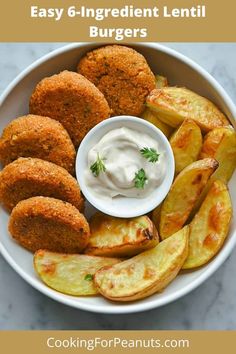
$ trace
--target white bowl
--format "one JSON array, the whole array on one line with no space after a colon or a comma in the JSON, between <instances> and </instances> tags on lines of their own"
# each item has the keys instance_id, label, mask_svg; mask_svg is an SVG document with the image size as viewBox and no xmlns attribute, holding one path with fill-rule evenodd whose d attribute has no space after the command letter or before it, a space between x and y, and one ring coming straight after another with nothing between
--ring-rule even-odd
<instances>
[{"instance_id":1,"label":"white bowl","mask_svg":"<svg viewBox=\"0 0 236 354\"><path fill-rule=\"evenodd\" d=\"M9 236L7 228L8 216L4 210L0 208L0 249L3 256L14 269L21 276L31 285L46 295L58 301L76 308L103 313L127 313L143 311L167 304L185 295L197 287L212 275L228 257L236 243L236 218L232 219L231 229L222 249L216 257L208 264L192 272L181 273L163 292L133 303L119 304L110 302L101 297L75 297L59 293L49 288L42 283L35 273L32 264L32 255L13 241ZM193 61L171 49L159 44L148 43L131 45L145 56L153 71L167 76L171 85L185 86L207 97L218 105L220 109L225 112L235 126L236 109L230 98L221 86L203 69ZM28 104L31 93L38 81L45 77L66 69L75 70L79 59L85 52L102 44L81 43L69 45L53 52L36 61L18 76L8 87L1 97L0 102L0 131L13 119L28 112ZM233 205L234 213L236 213L236 175L235 173L229 184Z\"/></svg>"},{"instance_id":2,"label":"white bowl","mask_svg":"<svg viewBox=\"0 0 236 354\"><path fill-rule=\"evenodd\" d=\"M175 164L172 150L168 140L162 132L152 124L140 118L127 116L118 116L106 120L100 123L90 130L81 143L77 153L76 164L76 175L81 189L87 201L91 203L95 208L109 215L117 217L129 218L143 215L148 213L161 203L167 194L171 186L174 176ZM158 142L160 150L165 154L165 163L166 167L164 175L160 185L149 195L141 199L118 196L115 198L104 199L93 193L92 189L86 184L85 172L88 168L88 153L101 139L105 134L114 129L121 128L126 127L146 134Z\"/></svg>"}]
</instances>

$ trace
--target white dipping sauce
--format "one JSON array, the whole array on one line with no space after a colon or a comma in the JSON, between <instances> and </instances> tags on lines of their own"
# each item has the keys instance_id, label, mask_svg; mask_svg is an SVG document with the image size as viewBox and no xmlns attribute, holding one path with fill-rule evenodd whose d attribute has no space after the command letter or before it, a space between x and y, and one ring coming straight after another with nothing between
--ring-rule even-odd
<instances>
[{"instance_id":1,"label":"white dipping sauce","mask_svg":"<svg viewBox=\"0 0 236 354\"><path fill-rule=\"evenodd\" d=\"M112 130L103 136L103 138L88 152L88 167L85 173L85 182L92 192L101 198L113 198L120 195L128 197L143 198L149 195L161 184L166 172L165 153L161 151L158 142L146 134L126 127L116 129ZM141 154L140 150L144 148L152 148L160 155L156 163L151 162ZM105 167L105 171L100 172L98 176L94 176L90 168L99 156L102 160ZM143 169L147 178L143 188L135 188L135 174L141 169Z\"/></svg>"}]
</instances>

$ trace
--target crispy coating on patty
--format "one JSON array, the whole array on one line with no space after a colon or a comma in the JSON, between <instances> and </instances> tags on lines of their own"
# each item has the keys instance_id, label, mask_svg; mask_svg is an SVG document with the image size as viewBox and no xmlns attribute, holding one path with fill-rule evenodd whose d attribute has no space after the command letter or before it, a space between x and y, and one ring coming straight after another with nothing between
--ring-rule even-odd
<instances>
[{"instance_id":1,"label":"crispy coating on patty","mask_svg":"<svg viewBox=\"0 0 236 354\"><path fill-rule=\"evenodd\" d=\"M7 210L11 211L14 206L20 201L31 197L38 196L53 197L70 203L80 210L83 210L84 204L84 200L81 194L79 186L75 178L70 175L65 169L50 162L34 158L20 158L7 165L0 173L0 201Z\"/></svg>"},{"instance_id":2,"label":"crispy coating on patty","mask_svg":"<svg viewBox=\"0 0 236 354\"><path fill-rule=\"evenodd\" d=\"M140 116L144 109L144 104L147 96L155 87L155 78L144 57L139 53L133 49L128 47L117 45L110 45L99 48L87 53L79 62L77 70L95 84L100 91L104 94L112 111L112 115L129 115Z\"/></svg>"},{"instance_id":3,"label":"crispy coating on patty","mask_svg":"<svg viewBox=\"0 0 236 354\"><path fill-rule=\"evenodd\" d=\"M39 249L46 249L51 251L69 253L80 253L87 245L90 232L89 229L89 225L83 214L82 214L71 204L57 199L45 197L33 197L20 202L16 206L13 210L9 222L9 231L13 238L25 248L33 252L37 251Z\"/></svg>"},{"instance_id":4,"label":"crispy coating on patty","mask_svg":"<svg viewBox=\"0 0 236 354\"><path fill-rule=\"evenodd\" d=\"M34 115L27 115L14 119L4 130L2 136L0 139L0 161L4 166L14 161L19 157L33 157L43 159L54 163L66 169L72 174L74 174L75 156L75 149L71 140L67 132L60 122L58 122L53 119L47 117Z\"/></svg>"},{"instance_id":5,"label":"crispy coating on patty","mask_svg":"<svg viewBox=\"0 0 236 354\"><path fill-rule=\"evenodd\" d=\"M74 72L64 71L59 74L48 77L39 82L32 95L30 101L30 113L47 116L56 120L60 121L68 132L76 148L88 131L98 123L109 117L110 113L110 109L104 95L88 80L83 76Z\"/></svg>"}]
</instances>

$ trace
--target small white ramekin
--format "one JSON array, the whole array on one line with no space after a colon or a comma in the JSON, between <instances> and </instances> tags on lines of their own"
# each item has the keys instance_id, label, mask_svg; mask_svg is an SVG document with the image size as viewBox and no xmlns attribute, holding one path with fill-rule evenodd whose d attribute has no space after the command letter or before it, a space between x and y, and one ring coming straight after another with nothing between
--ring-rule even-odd
<instances>
[{"instance_id":1,"label":"small white ramekin","mask_svg":"<svg viewBox=\"0 0 236 354\"><path fill-rule=\"evenodd\" d=\"M162 132L152 124L143 119L129 116L118 116L103 121L90 130L81 143L77 153L76 164L76 175L82 192L89 203L102 212L115 217L129 218L147 214L160 204L166 196L171 186L174 176L175 164L172 150L168 140ZM149 195L143 198L134 198L122 196L119 196L115 198L101 198L93 192L93 190L86 184L85 171L89 170L88 161L88 153L101 139L105 134L114 129L121 128L126 127L146 134L157 141L160 147L160 149L165 155L165 159L164 161L166 165L164 178L162 180L160 185Z\"/></svg>"}]
</instances>

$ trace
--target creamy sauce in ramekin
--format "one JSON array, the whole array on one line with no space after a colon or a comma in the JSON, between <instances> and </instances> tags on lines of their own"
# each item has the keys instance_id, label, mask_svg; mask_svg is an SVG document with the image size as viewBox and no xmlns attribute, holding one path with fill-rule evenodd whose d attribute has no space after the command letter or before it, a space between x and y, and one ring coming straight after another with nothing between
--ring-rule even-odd
<instances>
[{"instance_id":1,"label":"creamy sauce in ramekin","mask_svg":"<svg viewBox=\"0 0 236 354\"><path fill-rule=\"evenodd\" d=\"M165 154L160 148L158 142L147 134L125 127L112 130L104 135L102 139L88 152L88 166L85 172L85 183L99 198L113 198L120 196L139 198L144 198L151 194L162 182L166 172Z\"/></svg>"}]
</instances>

